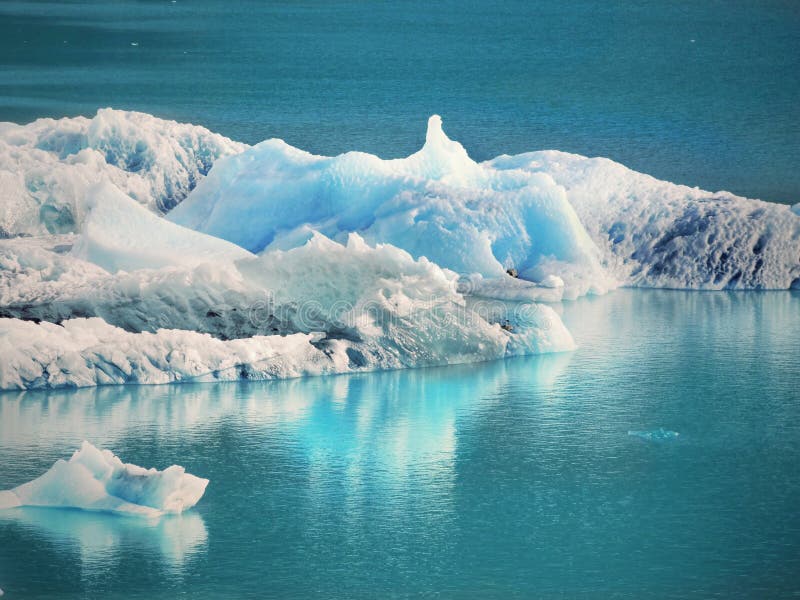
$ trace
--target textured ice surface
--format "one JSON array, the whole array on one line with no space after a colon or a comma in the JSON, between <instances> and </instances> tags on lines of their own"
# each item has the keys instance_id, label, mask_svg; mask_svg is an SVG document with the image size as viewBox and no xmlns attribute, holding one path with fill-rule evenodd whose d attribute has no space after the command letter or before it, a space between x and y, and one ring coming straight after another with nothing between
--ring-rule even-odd
<instances>
[{"instance_id":1,"label":"textured ice surface","mask_svg":"<svg viewBox=\"0 0 800 600\"><path fill-rule=\"evenodd\" d=\"M337 240L355 231L371 243L391 243L418 257L424 256L443 267L465 274L477 273L489 278L503 277L507 268L515 268L526 279L537 281L556 274L566 283L566 295L572 297L589 292L603 292L614 285L600 265L600 253L583 228L564 191L548 175L496 169L473 162L460 144L447 138L436 115L429 120L425 145L419 152L405 159L383 160L368 154L352 152L331 158L311 155L277 140L268 140L238 155L221 159L194 192L167 216L172 221L231 241L252 251L298 246L315 230Z\"/></svg>"},{"instance_id":2,"label":"textured ice surface","mask_svg":"<svg viewBox=\"0 0 800 600\"><path fill-rule=\"evenodd\" d=\"M175 222L227 239L253 251L297 246L316 229L335 239L357 230L367 241L390 243L461 273L496 278L513 267L522 278L542 283L552 276L564 281L563 297L606 291L617 283L640 286L713 289L787 289L800 278L800 221L789 207L664 182L630 170L614 162L551 151L500 157L477 165L460 145L443 134L439 117L431 117L424 149L405 159L385 160L355 151L331 158L308 154L277 140L268 140L237 155L221 159L187 199L167 216Z\"/></svg>"},{"instance_id":3,"label":"textured ice surface","mask_svg":"<svg viewBox=\"0 0 800 600\"><path fill-rule=\"evenodd\" d=\"M800 277L800 218L787 206L738 197L726 192L713 193L667 182L636 172L605 158L590 158L554 151L546 151L497 158L489 163L497 169L522 170L535 174L546 173L565 189L568 197L591 237L603 252L603 263L611 276L629 285L651 287L711 289L789 289Z\"/></svg>"},{"instance_id":4,"label":"textured ice surface","mask_svg":"<svg viewBox=\"0 0 800 600\"><path fill-rule=\"evenodd\" d=\"M103 109L92 119L41 120L26 126L0 123L0 234L14 238L0 240L0 388L17 388L276 377L446 364L574 348L574 342L555 311L540 304L609 290L618 284L686 288L800 288L800 217L794 208L676 185L631 171L611 161L550 151L500 157L480 164L470 159L463 147L445 136L438 116L430 119L424 148L409 157L390 161L356 151L334 157L314 156L273 139L250 148L199 128L137 114ZM160 214L186 198L164 218Z\"/></svg>"},{"instance_id":5,"label":"textured ice surface","mask_svg":"<svg viewBox=\"0 0 800 600\"><path fill-rule=\"evenodd\" d=\"M38 506L61 507L153 517L168 513L179 513L195 505L204 493L209 480L186 473L184 467L173 465L162 471L124 463L109 450L100 450L85 440L80 449L67 461L59 460L44 475L10 490L0 491L0 510L22 506Z\"/></svg>"},{"instance_id":6,"label":"textured ice surface","mask_svg":"<svg viewBox=\"0 0 800 600\"><path fill-rule=\"evenodd\" d=\"M40 250L65 261L67 285L52 281L31 283L30 300L47 292L50 302L19 310L23 317L56 321L63 316L62 324L26 322L18 318L0 319L0 388L83 386L113 383L161 383L173 381L288 377L360 370L448 364L499 358L518 354L571 350L575 344L554 309L543 305L471 298L458 291L458 276L424 259L415 260L403 251L387 245L371 247L354 234L344 246L317 234L305 246L230 263L204 264L192 269L167 268L114 276L95 272L86 287L73 288L70 267L82 272L84 262ZM107 320L66 318L75 314L100 314ZM107 321L124 326L133 332L110 325ZM197 331L214 332L216 338Z\"/></svg>"},{"instance_id":7,"label":"textured ice surface","mask_svg":"<svg viewBox=\"0 0 800 600\"><path fill-rule=\"evenodd\" d=\"M248 378L279 378L359 370L437 365L491 359L518 354L570 350L575 345L553 308L517 299L487 299L464 292L455 273L389 245L371 246L354 233L342 245L316 233L300 247L255 256L227 242L186 229L144 212L141 207L112 188L100 186L92 208L80 237L61 236L56 246L25 238L0 242L0 291L5 319L0 319L0 388L25 388ZM122 265L131 271L110 272ZM103 225L93 231L97 218Z\"/></svg>"},{"instance_id":8,"label":"textured ice surface","mask_svg":"<svg viewBox=\"0 0 800 600\"><path fill-rule=\"evenodd\" d=\"M98 181L107 180L140 203L155 212L162 213L180 202L220 157L240 152L247 147L201 127L162 120L146 114L103 109L92 118L41 119L24 126L0 122L0 236L75 232L83 216L83 200L88 188Z\"/></svg>"}]
</instances>

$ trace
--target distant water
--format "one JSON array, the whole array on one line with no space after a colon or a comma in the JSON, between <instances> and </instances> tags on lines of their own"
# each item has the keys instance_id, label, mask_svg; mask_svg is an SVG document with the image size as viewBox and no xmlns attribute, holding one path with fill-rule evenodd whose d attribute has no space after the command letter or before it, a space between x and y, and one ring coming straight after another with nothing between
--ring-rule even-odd
<instances>
[{"instance_id":1,"label":"distant water","mask_svg":"<svg viewBox=\"0 0 800 600\"><path fill-rule=\"evenodd\" d=\"M662 179L791 204L800 201L800 14L797 1L592 1L428 2L419 1L375 3L311 0L307 2L179 0L33 2L6 0L0 3L0 120L28 121L40 116L92 115L98 107L110 105L200 124L239 140L254 143L275 135L311 152L333 154L356 148L389 157L408 154L421 146L424 119L434 112L444 115L449 133L480 159L538 149L555 149L611 158Z\"/></svg>"},{"instance_id":2,"label":"distant water","mask_svg":"<svg viewBox=\"0 0 800 600\"><path fill-rule=\"evenodd\" d=\"M108 388L72 392L0 394L0 490L37 476L86 438L137 464L163 468L175 461L212 481L196 511L152 523L74 511L27 509L0 514L0 586L9 598L370 598L426 596L485 598L779 598L800 594L800 371L797 367L800 293L710 293L624 290L564 305L564 318L582 346L574 353L457 367L265 383ZM637 437L627 433L662 430L680 434Z\"/></svg>"}]
</instances>

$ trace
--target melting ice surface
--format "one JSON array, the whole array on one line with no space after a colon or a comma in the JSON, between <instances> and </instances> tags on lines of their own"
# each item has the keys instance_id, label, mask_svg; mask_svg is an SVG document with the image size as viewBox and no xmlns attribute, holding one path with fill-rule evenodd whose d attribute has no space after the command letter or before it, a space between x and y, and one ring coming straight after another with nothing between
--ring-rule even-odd
<instances>
[{"instance_id":1,"label":"melting ice surface","mask_svg":"<svg viewBox=\"0 0 800 600\"><path fill-rule=\"evenodd\" d=\"M205 130L137 113L102 110L92 119L41 120L26 126L0 125L0 221L5 239L0 241L0 389L197 380L258 379L481 361L516 355L571 350L576 346L556 311L545 303L605 292L619 285L714 289L784 289L800 287L800 217L790 207L679 186L633 172L614 162L549 151L499 157L479 164L444 133L440 117L430 117L424 148L405 159L387 160L356 151L333 157L315 156L273 139L249 148Z\"/></svg>"},{"instance_id":2,"label":"melting ice surface","mask_svg":"<svg viewBox=\"0 0 800 600\"><path fill-rule=\"evenodd\" d=\"M205 491L208 480L186 473L184 467L173 465L162 471L124 463L108 450L100 450L85 440L81 447L68 461L58 460L51 469L41 476L10 490L0 491L0 510L26 506L77 508L87 510L148 517L157 517L167 513L179 513L195 505Z\"/></svg>"}]
</instances>

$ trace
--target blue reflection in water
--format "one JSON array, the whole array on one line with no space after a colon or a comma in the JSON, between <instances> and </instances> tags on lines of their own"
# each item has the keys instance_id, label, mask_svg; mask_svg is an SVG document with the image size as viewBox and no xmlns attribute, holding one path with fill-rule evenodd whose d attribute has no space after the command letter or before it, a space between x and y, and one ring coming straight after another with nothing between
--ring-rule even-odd
<instances>
[{"instance_id":1,"label":"blue reflection in water","mask_svg":"<svg viewBox=\"0 0 800 600\"><path fill-rule=\"evenodd\" d=\"M12 510L0 516L0 585L8 598L333 597L414 596L437 592L446 597L775 597L795 593L800 565L800 521L795 510L800 493L800 374L797 367L800 294L715 294L621 290L607 296L566 303L560 309L581 346L573 353L445 368L263 383L137 387L0 395L0 489L15 486L40 474L86 439L115 451L123 460L162 469L175 462L212 481L199 505L181 517L153 523L63 510ZM630 431L657 438L681 435L656 444L630 435Z\"/></svg>"}]
</instances>

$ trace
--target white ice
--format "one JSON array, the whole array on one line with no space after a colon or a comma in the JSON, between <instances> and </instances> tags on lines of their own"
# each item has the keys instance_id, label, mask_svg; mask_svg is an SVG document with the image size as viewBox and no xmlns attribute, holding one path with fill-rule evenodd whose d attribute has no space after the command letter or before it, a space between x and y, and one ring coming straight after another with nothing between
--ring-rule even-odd
<instances>
[{"instance_id":1,"label":"white ice","mask_svg":"<svg viewBox=\"0 0 800 600\"><path fill-rule=\"evenodd\" d=\"M92 118L41 119L25 126L0 122L0 237L24 234L31 235L75 232L83 218L83 202L86 192L92 184L106 179L141 204L154 212L163 213L180 202L220 157L240 152L247 147L201 127L164 120L142 113L102 109Z\"/></svg>"},{"instance_id":2,"label":"white ice","mask_svg":"<svg viewBox=\"0 0 800 600\"><path fill-rule=\"evenodd\" d=\"M89 285L80 288L33 280L31 298L47 291L52 301L37 313L24 312L19 316L45 318L42 324L16 318L0 319L0 388L17 389L126 383L163 383L172 381L281 378L361 370L438 365L494 359L520 354L569 350L575 347L572 338L553 309L539 304L481 300L459 293L458 276L424 259L414 260L408 253L388 245L370 246L354 233L344 246L317 234L303 246L234 262L207 263L195 267L140 271L122 276L93 272ZM102 318L68 318L56 325L60 312L101 313ZM80 268L82 261L65 259L66 279L71 283L70 268ZM222 339L187 329L190 325L228 339ZM131 332L112 325L108 321L139 331Z\"/></svg>"},{"instance_id":3,"label":"white ice","mask_svg":"<svg viewBox=\"0 0 800 600\"><path fill-rule=\"evenodd\" d=\"M454 363L573 349L575 344L554 309L541 304L609 290L618 285L716 289L800 289L800 217L794 208L659 181L609 161L547 150L475 163L461 145L445 136L439 117L431 117L424 148L409 157L390 161L356 151L334 157L314 156L273 139L249 148L198 127L165 121L138 113L102 110L92 119L41 120L26 126L0 124L0 229L0 293L0 389L248 378L272 378ZM165 218L161 213L180 202Z\"/></svg>"},{"instance_id":4,"label":"white ice","mask_svg":"<svg viewBox=\"0 0 800 600\"><path fill-rule=\"evenodd\" d=\"M10 490L0 491L0 510L23 506L63 507L149 517L156 517L168 513L179 513L194 506L204 494L208 480L186 473L184 467L173 465L161 471L124 463L109 450L101 450L84 440L80 449L76 451L68 461L60 459L42 476Z\"/></svg>"},{"instance_id":5,"label":"white ice","mask_svg":"<svg viewBox=\"0 0 800 600\"><path fill-rule=\"evenodd\" d=\"M599 264L600 253L582 226L563 188L546 175L501 171L472 161L462 146L445 135L438 115L429 120L425 146L407 159L383 160L368 154L352 152L331 158L311 155L277 140L268 140L240 154L221 159L187 199L166 217L174 222L228 240L252 251L292 248L306 241L313 230L339 241L355 231L370 243L388 243L462 274L478 273L485 278L504 278L506 270L513 267L525 278L536 282L554 274L566 282L565 295L573 297L589 292L602 293L615 285Z\"/></svg>"}]
</instances>

